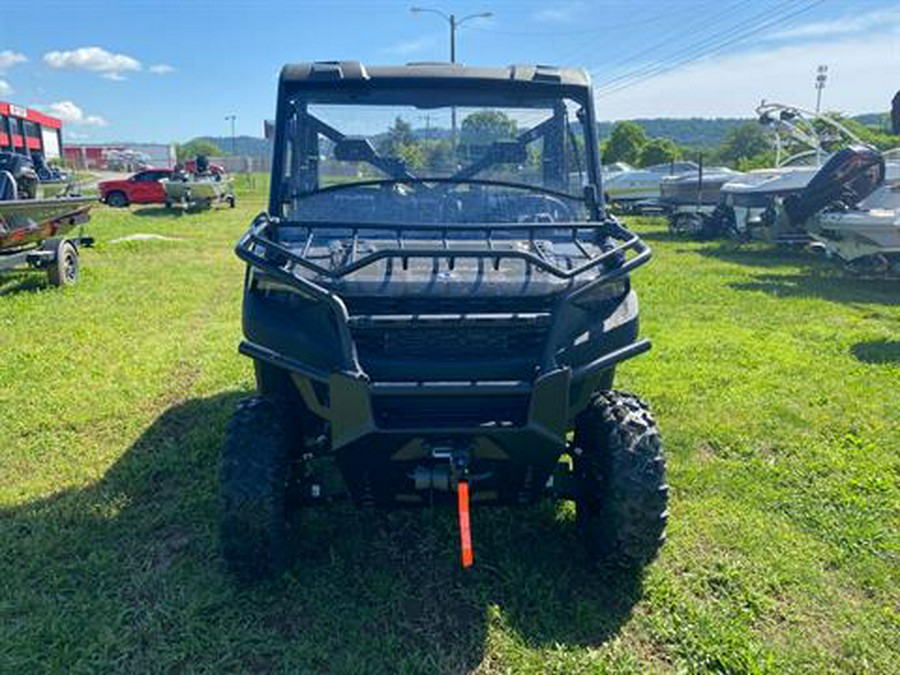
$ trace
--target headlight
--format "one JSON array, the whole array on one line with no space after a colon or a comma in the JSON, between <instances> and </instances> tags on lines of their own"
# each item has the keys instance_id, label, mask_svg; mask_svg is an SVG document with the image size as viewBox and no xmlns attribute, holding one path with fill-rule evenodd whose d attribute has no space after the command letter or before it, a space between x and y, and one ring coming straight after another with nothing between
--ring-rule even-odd
<instances>
[{"instance_id":1,"label":"headlight","mask_svg":"<svg viewBox=\"0 0 900 675\"><path fill-rule=\"evenodd\" d=\"M573 302L573 304L583 310L592 312L600 309L611 301L619 299L626 295L630 289L630 281L626 278L623 278L597 285L579 294Z\"/></svg>"},{"instance_id":2,"label":"headlight","mask_svg":"<svg viewBox=\"0 0 900 675\"><path fill-rule=\"evenodd\" d=\"M291 285L279 281L256 270L252 270L249 284L251 291L261 296L279 301L289 305L318 302L316 298Z\"/></svg>"}]
</instances>

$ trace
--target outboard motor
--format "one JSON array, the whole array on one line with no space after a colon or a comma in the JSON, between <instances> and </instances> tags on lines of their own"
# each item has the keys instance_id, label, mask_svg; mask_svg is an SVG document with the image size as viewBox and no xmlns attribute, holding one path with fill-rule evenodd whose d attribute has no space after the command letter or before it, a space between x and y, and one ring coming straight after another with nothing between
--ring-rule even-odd
<instances>
[{"instance_id":1,"label":"outboard motor","mask_svg":"<svg viewBox=\"0 0 900 675\"><path fill-rule=\"evenodd\" d=\"M197 155L196 160L196 171L198 175L206 175L209 170L209 162L208 158L204 155Z\"/></svg>"},{"instance_id":2,"label":"outboard motor","mask_svg":"<svg viewBox=\"0 0 900 675\"><path fill-rule=\"evenodd\" d=\"M9 174L4 182L8 182L10 176L15 184L15 199L33 199L37 196L38 177L31 160L27 157L18 153L2 152L0 156L0 175ZM3 187L4 194L14 192L8 187Z\"/></svg>"},{"instance_id":3,"label":"outboard motor","mask_svg":"<svg viewBox=\"0 0 900 675\"><path fill-rule=\"evenodd\" d=\"M883 157L876 149L860 146L852 146L836 152L813 177L804 190L797 194L786 197L784 201L784 210L791 224L800 225L816 213L832 206L843 208L851 208L867 197L885 180L885 163Z\"/></svg>"}]
</instances>

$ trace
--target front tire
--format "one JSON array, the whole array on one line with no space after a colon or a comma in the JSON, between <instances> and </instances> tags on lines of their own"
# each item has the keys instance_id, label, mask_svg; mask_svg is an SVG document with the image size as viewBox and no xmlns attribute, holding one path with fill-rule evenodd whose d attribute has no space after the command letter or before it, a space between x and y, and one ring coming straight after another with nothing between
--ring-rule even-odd
<instances>
[{"instance_id":1,"label":"front tire","mask_svg":"<svg viewBox=\"0 0 900 675\"><path fill-rule=\"evenodd\" d=\"M114 208L123 208L129 206L129 201L125 193L118 191L113 191L107 195L106 200L107 205Z\"/></svg>"},{"instance_id":2,"label":"front tire","mask_svg":"<svg viewBox=\"0 0 900 675\"><path fill-rule=\"evenodd\" d=\"M577 418L575 429L576 450L573 459L579 494L576 500L576 518L590 555L599 562L616 567L633 568L642 567L654 559L665 539L668 489L665 478L665 464L659 432L646 404L632 394L615 391L601 391L594 394L590 404Z\"/></svg>"},{"instance_id":3,"label":"front tire","mask_svg":"<svg viewBox=\"0 0 900 675\"><path fill-rule=\"evenodd\" d=\"M255 397L240 402L230 421L222 454L220 472L221 500L220 540L223 557L228 568L243 581L251 581L273 576L283 571L287 561L287 495L290 477L290 461L292 440L285 410L273 398Z\"/></svg>"}]
</instances>

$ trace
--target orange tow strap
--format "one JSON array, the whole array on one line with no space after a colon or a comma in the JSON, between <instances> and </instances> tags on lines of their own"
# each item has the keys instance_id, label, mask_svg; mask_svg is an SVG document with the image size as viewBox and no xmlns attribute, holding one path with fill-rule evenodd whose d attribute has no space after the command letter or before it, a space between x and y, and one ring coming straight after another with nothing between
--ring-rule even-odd
<instances>
[{"instance_id":1,"label":"orange tow strap","mask_svg":"<svg viewBox=\"0 0 900 675\"><path fill-rule=\"evenodd\" d=\"M472 566L473 562L473 553L471 535L469 507L469 489L468 482L463 480L458 482L458 511L461 546L461 559L463 568L468 568Z\"/></svg>"}]
</instances>

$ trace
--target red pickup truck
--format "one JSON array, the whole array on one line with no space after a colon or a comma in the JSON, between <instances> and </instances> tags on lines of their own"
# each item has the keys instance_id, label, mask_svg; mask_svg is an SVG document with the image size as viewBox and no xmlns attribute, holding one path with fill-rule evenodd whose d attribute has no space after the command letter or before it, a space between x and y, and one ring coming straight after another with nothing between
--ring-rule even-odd
<instances>
[{"instance_id":1,"label":"red pickup truck","mask_svg":"<svg viewBox=\"0 0 900 675\"><path fill-rule=\"evenodd\" d=\"M126 207L133 203L140 204L165 203L166 199L165 189L160 181L171 177L173 170L162 168L149 168L138 172L126 179L102 181L98 185L101 201L113 207Z\"/></svg>"}]
</instances>

